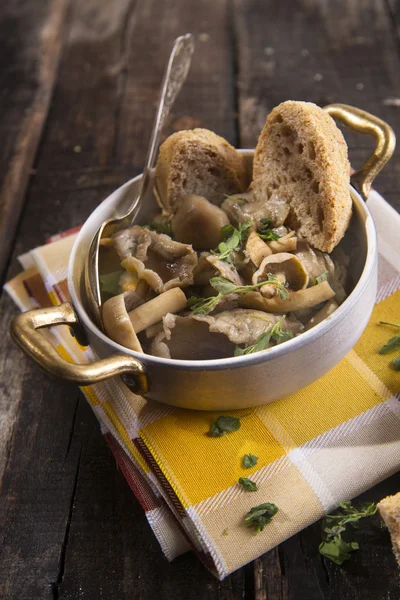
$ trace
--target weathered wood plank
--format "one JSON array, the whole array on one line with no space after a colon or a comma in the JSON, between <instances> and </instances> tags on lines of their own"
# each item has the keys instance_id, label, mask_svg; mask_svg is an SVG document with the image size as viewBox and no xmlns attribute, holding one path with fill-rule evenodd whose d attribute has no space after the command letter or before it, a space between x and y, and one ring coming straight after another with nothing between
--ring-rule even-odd
<instances>
[{"instance_id":1,"label":"weathered wood plank","mask_svg":"<svg viewBox=\"0 0 400 600\"><path fill-rule=\"evenodd\" d=\"M197 125L213 128L235 143L234 65L231 53L228 2L201 1L189 11L182 0L169 2L167 7L156 1L136 3L132 0L120 0L115 3L93 0L84 3L74 0L50 113L15 246L9 275L17 271L15 256L43 242L50 234L80 224L109 192L141 169L156 105L162 73L174 37L191 29L197 37L197 50L191 73L171 117L169 131ZM101 594L108 598L174 598L178 589L187 599L202 597L231 599L244 596L245 573L239 572L220 584L204 568L194 556L188 555L169 565L164 558L142 512L120 474L88 408L80 403L72 438L80 449L67 474L52 490L51 507L46 513L41 513L42 493L31 488L30 494L39 498L34 516L42 523L24 565L16 559L5 581L11 598L79 597L98 598ZM4 334L13 309L8 298L2 298L3 321L0 330L3 356L8 356L16 370L9 384L5 411L9 411L9 428L2 438L9 451L5 479L4 514L12 514L12 531L2 522L11 557L25 551L27 529L23 520L16 518L25 494L22 485L26 464L18 460L19 446L14 446L12 435L28 417L28 407L36 395L49 395L54 389L54 415L61 414L60 388L45 379L20 354ZM36 455L47 451L52 458L52 441L46 428L40 439L33 429L28 453ZM32 555L36 549L45 552L45 526L50 527L55 519L54 531L49 537L49 559L38 573ZM21 372L37 373L38 378L31 390L18 380L17 363ZM47 409L44 400L36 406L35 422L47 421ZM71 422L61 417L57 425L60 437L71 434ZM28 506L23 514L29 522L32 508ZM8 363L4 363L3 378L5 382ZM39 473L35 464L31 473Z\"/></svg>"},{"instance_id":2,"label":"weathered wood plank","mask_svg":"<svg viewBox=\"0 0 400 600\"><path fill-rule=\"evenodd\" d=\"M0 95L0 134L2 141L2 152L0 158L0 281L2 282L23 204L37 149L48 111L62 44L64 23L69 0L61 0L29 3L18 0L3 5L0 17L0 28L2 49L0 53L1 84Z\"/></svg>"},{"instance_id":3,"label":"weathered wood plank","mask_svg":"<svg viewBox=\"0 0 400 600\"><path fill-rule=\"evenodd\" d=\"M266 116L272 107L287 99L311 101L321 105L337 102L358 106L384 119L398 132L400 126L400 108L384 104L388 97L400 97L400 73L397 46L383 0L323 2L319 0L296 0L278 3L268 0L262 3L254 0L235 0L235 17L238 55L238 77L240 125L240 142L243 147L253 147ZM400 186L400 150L396 149L395 155L376 182L376 187L400 210L400 199L393 194ZM364 160L371 148L368 138L344 132L349 143L351 161L356 167Z\"/></svg>"},{"instance_id":4,"label":"weathered wood plank","mask_svg":"<svg viewBox=\"0 0 400 600\"><path fill-rule=\"evenodd\" d=\"M321 105L338 102L356 105L387 120L396 131L400 126L400 109L387 103L386 98L400 95L399 61L396 40L383 2L372 0L365 2L330 2L295 0L289 3L259 2L252 0L235 0L235 28L238 53L238 72L240 143L242 147L254 147L266 115L273 106L286 99L295 99L315 102ZM323 560L318 552L320 524L314 525L256 561L254 566L255 600L299 600L372 598L399 596L394 559L390 551L387 532L379 527L379 520L376 516L359 534L361 550L342 569ZM395 207L400 208L397 191L400 183L399 156L398 150L377 181L377 187ZM346 133L353 165L361 164L371 147L368 140ZM400 488L400 478L396 475L359 498L376 501Z\"/></svg>"}]
</instances>

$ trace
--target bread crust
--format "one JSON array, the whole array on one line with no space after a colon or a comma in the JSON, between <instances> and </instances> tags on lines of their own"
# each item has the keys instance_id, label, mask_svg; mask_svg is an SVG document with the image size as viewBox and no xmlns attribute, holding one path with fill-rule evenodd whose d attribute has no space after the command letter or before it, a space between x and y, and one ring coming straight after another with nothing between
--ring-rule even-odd
<instances>
[{"instance_id":1,"label":"bread crust","mask_svg":"<svg viewBox=\"0 0 400 600\"><path fill-rule=\"evenodd\" d=\"M350 221L352 206L350 191L350 165L348 159L347 146L342 134L331 117L324 110L310 102L287 101L274 108L268 116L255 150L253 169L253 188L256 201L267 201L275 194L286 200L291 207L287 223L316 248L325 252L331 252L344 235Z\"/></svg>"},{"instance_id":2,"label":"bread crust","mask_svg":"<svg viewBox=\"0 0 400 600\"><path fill-rule=\"evenodd\" d=\"M233 194L245 191L248 184L244 160L240 153L228 143L225 139L206 129L197 128L193 130L183 130L173 134L161 145L155 172L155 184L159 199L164 209L171 213L175 212L182 198L188 195L199 195L204 197L212 203L219 206L225 198L225 194Z\"/></svg>"},{"instance_id":3,"label":"bread crust","mask_svg":"<svg viewBox=\"0 0 400 600\"><path fill-rule=\"evenodd\" d=\"M393 496L389 496L381 500L377 505L378 510L390 533L394 554L400 567L400 492Z\"/></svg>"}]
</instances>

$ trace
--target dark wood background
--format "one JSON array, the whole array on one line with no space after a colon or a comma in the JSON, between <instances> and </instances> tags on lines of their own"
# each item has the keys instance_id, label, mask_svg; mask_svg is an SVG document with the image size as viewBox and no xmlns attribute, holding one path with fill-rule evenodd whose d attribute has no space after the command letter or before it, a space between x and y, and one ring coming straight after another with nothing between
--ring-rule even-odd
<instances>
[{"instance_id":1,"label":"dark wood background","mask_svg":"<svg viewBox=\"0 0 400 600\"><path fill-rule=\"evenodd\" d=\"M155 109L162 72L174 37L189 30L196 35L196 51L192 70L170 118L169 132L193 126L209 127L238 147L253 147L269 109L284 99L310 100L322 105L336 101L353 104L376 114L400 131L400 4L392 0L116 0L10 0L0 5L0 282L18 273L17 255L40 244L52 233L81 224L103 197L141 170ZM12 345L6 330L16 309L4 292L0 301L0 485L0 598L17 600L60 599L148 599L365 600L400 600L400 576L389 546L389 536L375 517L359 531L361 549L342 569L322 559L317 550L320 539L319 525L315 524L220 583L189 553L168 565L135 498L117 469L89 407L76 387L48 379ZM399 150L375 184L393 206L400 208L400 155ZM375 501L400 489L399 474L368 491L362 498ZM358 165L371 147L367 139L348 135L352 163Z\"/></svg>"}]
</instances>

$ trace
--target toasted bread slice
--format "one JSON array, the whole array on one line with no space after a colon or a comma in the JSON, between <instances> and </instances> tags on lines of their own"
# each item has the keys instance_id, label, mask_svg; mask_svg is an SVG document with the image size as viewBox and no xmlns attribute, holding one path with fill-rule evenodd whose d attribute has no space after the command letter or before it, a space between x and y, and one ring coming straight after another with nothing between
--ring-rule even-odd
<instances>
[{"instance_id":1,"label":"toasted bread slice","mask_svg":"<svg viewBox=\"0 0 400 600\"><path fill-rule=\"evenodd\" d=\"M331 252L341 239L347 229L351 215L352 203L350 193L350 168L347 152L347 146L342 134L331 117L323 110L313 103L292 101L285 101L272 110L261 133L255 152L253 170L253 187L256 200L268 202L275 195L287 201L290 207L287 223L316 248L325 252Z\"/></svg>"},{"instance_id":2,"label":"toasted bread slice","mask_svg":"<svg viewBox=\"0 0 400 600\"><path fill-rule=\"evenodd\" d=\"M170 136L161 146L155 172L155 187L163 208L169 212L174 213L183 197L190 195L198 195L204 197L215 205L219 205L225 200L225 194L229 195L245 191L247 187L247 178L244 159L225 139L208 130L199 128L192 130L182 130Z\"/></svg>"},{"instance_id":3,"label":"toasted bread slice","mask_svg":"<svg viewBox=\"0 0 400 600\"><path fill-rule=\"evenodd\" d=\"M390 533L394 554L400 566L400 492L393 496L389 496L381 500L377 505L378 510Z\"/></svg>"}]
</instances>

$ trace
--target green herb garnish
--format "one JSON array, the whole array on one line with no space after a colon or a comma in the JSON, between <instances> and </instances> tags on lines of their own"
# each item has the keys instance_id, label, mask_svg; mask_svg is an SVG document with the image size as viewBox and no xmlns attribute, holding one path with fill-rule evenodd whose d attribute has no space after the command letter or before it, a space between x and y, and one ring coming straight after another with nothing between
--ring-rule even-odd
<instances>
[{"instance_id":1,"label":"green herb garnish","mask_svg":"<svg viewBox=\"0 0 400 600\"><path fill-rule=\"evenodd\" d=\"M275 241L279 239L281 237L270 228L271 223L271 219L267 217L260 220L260 224L259 228L257 232L260 238L266 241Z\"/></svg>"},{"instance_id":2,"label":"green herb garnish","mask_svg":"<svg viewBox=\"0 0 400 600\"><path fill-rule=\"evenodd\" d=\"M235 417L229 416L219 416L211 425L208 435L211 437L221 437L227 433L232 432L239 431L241 424L240 419Z\"/></svg>"},{"instance_id":3,"label":"green herb garnish","mask_svg":"<svg viewBox=\"0 0 400 600\"><path fill-rule=\"evenodd\" d=\"M171 221L166 220L162 222L155 221L147 225L142 226L143 228L155 231L158 233L165 234L171 237L173 237Z\"/></svg>"},{"instance_id":4,"label":"green herb garnish","mask_svg":"<svg viewBox=\"0 0 400 600\"><path fill-rule=\"evenodd\" d=\"M240 249L241 245L247 240L247 231L251 226L251 221L248 220L239 225L237 229L230 224L224 225L221 229L221 235L223 239L216 250L212 252L219 260L223 260L232 263L231 253L236 250Z\"/></svg>"},{"instance_id":5,"label":"green herb garnish","mask_svg":"<svg viewBox=\"0 0 400 600\"><path fill-rule=\"evenodd\" d=\"M268 279L253 285L238 286L229 280L223 277L214 277L210 279L210 284L218 293L217 295L207 298L201 298L193 296L188 299L188 306L194 314L207 314L213 310L224 296L231 294L244 294L257 289L267 284L274 285L277 289L279 294L282 299L287 299L288 295L286 285L280 282L275 275L268 274Z\"/></svg>"},{"instance_id":6,"label":"green herb garnish","mask_svg":"<svg viewBox=\"0 0 400 600\"><path fill-rule=\"evenodd\" d=\"M119 270L117 271L102 275L100 275L100 281L101 291L103 294L107 294L113 296L120 294L120 284L119 286L120 277L125 271Z\"/></svg>"},{"instance_id":7,"label":"green herb garnish","mask_svg":"<svg viewBox=\"0 0 400 600\"><path fill-rule=\"evenodd\" d=\"M246 454L243 456L242 463L243 467L248 468L250 468L256 465L259 458L251 453L248 454Z\"/></svg>"},{"instance_id":8,"label":"green herb garnish","mask_svg":"<svg viewBox=\"0 0 400 600\"><path fill-rule=\"evenodd\" d=\"M392 368L397 371L400 371L400 356L399 356L395 358L391 363Z\"/></svg>"},{"instance_id":9,"label":"green herb garnish","mask_svg":"<svg viewBox=\"0 0 400 600\"><path fill-rule=\"evenodd\" d=\"M391 338L390 338L388 342L377 352L382 355L383 355L400 349L400 335L397 335ZM390 362L392 368L397 371L400 371L400 355ZM400 324L384 321L380 321L379 323L384 325L388 325L396 328L400 328Z\"/></svg>"},{"instance_id":10,"label":"green herb garnish","mask_svg":"<svg viewBox=\"0 0 400 600\"><path fill-rule=\"evenodd\" d=\"M258 489L257 484L248 478L246 478L240 477L238 481L239 484L243 487L245 491L252 492L257 491Z\"/></svg>"},{"instance_id":11,"label":"green herb garnish","mask_svg":"<svg viewBox=\"0 0 400 600\"><path fill-rule=\"evenodd\" d=\"M272 519L279 509L275 504L271 503L264 503L250 509L250 510L246 515L244 521L246 526L255 529L256 533L260 533L268 523L270 523Z\"/></svg>"},{"instance_id":12,"label":"green herb garnish","mask_svg":"<svg viewBox=\"0 0 400 600\"><path fill-rule=\"evenodd\" d=\"M261 351L269 348L269 345L272 340L279 344L292 338L293 334L290 330L282 328L286 315L283 315L279 321L273 326L271 330L263 333L258 337L255 343L244 348L240 348L239 346L235 349L234 356L239 356L246 355Z\"/></svg>"},{"instance_id":13,"label":"green herb garnish","mask_svg":"<svg viewBox=\"0 0 400 600\"><path fill-rule=\"evenodd\" d=\"M318 285L325 281L327 281L328 277L328 273L329 272L325 271L314 279L312 286Z\"/></svg>"},{"instance_id":14,"label":"green herb garnish","mask_svg":"<svg viewBox=\"0 0 400 600\"><path fill-rule=\"evenodd\" d=\"M380 354L386 354L400 349L400 334L389 339L389 341L383 346L382 346L378 352Z\"/></svg>"},{"instance_id":15,"label":"green herb garnish","mask_svg":"<svg viewBox=\"0 0 400 600\"><path fill-rule=\"evenodd\" d=\"M341 502L339 511L335 514L325 516L322 523L323 540L319 546L319 552L324 556L336 564L341 565L350 558L350 552L359 549L358 543L354 541L342 539L342 534L348 531L347 526L350 525L357 529L359 520L362 518L374 515L377 509L376 505L373 503L358 510L352 506L351 502Z\"/></svg>"}]
</instances>

